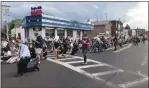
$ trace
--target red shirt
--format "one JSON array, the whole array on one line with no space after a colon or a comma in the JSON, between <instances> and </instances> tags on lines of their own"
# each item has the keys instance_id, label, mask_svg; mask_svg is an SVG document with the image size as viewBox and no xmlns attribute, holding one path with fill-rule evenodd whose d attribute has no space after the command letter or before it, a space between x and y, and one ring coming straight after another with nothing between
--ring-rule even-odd
<instances>
[{"instance_id":1,"label":"red shirt","mask_svg":"<svg viewBox=\"0 0 149 88\"><path fill-rule=\"evenodd\" d=\"M87 38L88 39L83 38L82 41L82 48L88 48L89 46L89 39Z\"/></svg>"}]
</instances>

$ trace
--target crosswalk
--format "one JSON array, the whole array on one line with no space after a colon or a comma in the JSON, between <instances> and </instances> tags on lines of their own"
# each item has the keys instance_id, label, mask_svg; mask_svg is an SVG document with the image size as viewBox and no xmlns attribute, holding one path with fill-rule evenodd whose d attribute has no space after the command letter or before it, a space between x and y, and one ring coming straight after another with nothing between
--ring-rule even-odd
<instances>
[{"instance_id":1,"label":"crosswalk","mask_svg":"<svg viewBox=\"0 0 149 88\"><path fill-rule=\"evenodd\" d=\"M78 56L64 55L66 56L59 59L55 59L55 58L54 54L51 54L46 57L48 57L47 60L48 60L55 63L59 64L68 68L81 74L86 76L90 78L104 83L106 82L106 85L108 85L115 88L130 88L136 86L140 84L148 81L148 76L146 76L142 74L135 73L127 70L121 69L111 65L97 61L90 59L88 59L88 64L86 65L83 64L83 58ZM113 77L107 82L107 78L108 79L114 74L117 74ZM118 83L114 83L116 82L113 80L118 80ZM125 80L123 82L123 79L127 79ZM125 78L120 78L123 77ZM131 78L133 79L128 79ZM109 75L110 77L108 77Z\"/></svg>"}]
</instances>

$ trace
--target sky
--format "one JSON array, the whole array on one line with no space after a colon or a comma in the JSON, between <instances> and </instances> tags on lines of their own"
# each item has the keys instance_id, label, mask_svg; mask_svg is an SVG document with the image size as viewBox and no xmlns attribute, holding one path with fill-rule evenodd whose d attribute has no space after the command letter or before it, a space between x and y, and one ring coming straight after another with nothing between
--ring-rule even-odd
<instances>
[{"instance_id":1,"label":"sky","mask_svg":"<svg viewBox=\"0 0 149 88\"><path fill-rule=\"evenodd\" d=\"M122 20L120 21L124 22L124 26L127 24L129 24L132 29L134 29L138 27L141 28L148 30L148 2L2 2L2 4L12 6L10 7L9 16L9 21L11 21L13 19L19 18L23 19L25 16L29 16L30 14L30 8L35 6L42 6L44 14L48 14L54 16L65 18L78 21L85 22L89 19L92 21L97 20Z\"/></svg>"}]
</instances>

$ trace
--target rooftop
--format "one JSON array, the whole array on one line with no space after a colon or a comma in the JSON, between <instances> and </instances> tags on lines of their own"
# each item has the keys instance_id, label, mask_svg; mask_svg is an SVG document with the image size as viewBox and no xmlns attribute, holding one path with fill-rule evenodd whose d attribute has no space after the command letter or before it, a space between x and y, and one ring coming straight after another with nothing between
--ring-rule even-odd
<instances>
[{"instance_id":1,"label":"rooftop","mask_svg":"<svg viewBox=\"0 0 149 88\"><path fill-rule=\"evenodd\" d=\"M104 21L91 21L91 24L96 25L105 25L111 22L109 21L111 20L108 20Z\"/></svg>"}]
</instances>

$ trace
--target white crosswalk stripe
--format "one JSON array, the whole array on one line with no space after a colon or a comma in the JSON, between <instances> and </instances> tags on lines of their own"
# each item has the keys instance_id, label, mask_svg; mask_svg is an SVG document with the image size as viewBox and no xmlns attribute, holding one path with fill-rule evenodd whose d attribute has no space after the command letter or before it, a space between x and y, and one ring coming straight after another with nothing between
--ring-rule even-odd
<instances>
[{"instance_id":1,"label":"white crosswalk stripe","mask_svg":"<svg viewBox=\"0 0 149 88\"><path fill-rule=\"evenodd\" d=\"M128 82L124 84L119 84L118 86L122 87L123 88L128 88L133 87L140 84L144 82L147 82L148 81L148 77L144 78L142 78L134 81Z\"/></svg>"},{"instance_id":2,"label":"white crosswalk stripe","mask_svg":"<svg viewBox=\"0 0 149 88\"><path fill-rule=\"evenodd\" d=\"M68 64L77 63L83 63L83 61L74 61L72 62L64 62Z\"/></svg>"},{"instance_id":3,"label":"white crosswalk stripe","mask_svg":"<svg viewBox=\"0 0 149 88\"><path fill-rule=\"evenodd\" d=\"M91 75L98 76L111 74L118 72L125 72L122 70L114 70L112 71L108 71L104 72L94 73Z\"/></svg>"},{"instance_id":4,"label":"white crosswalk stripe","mask_svg":"<svg viewBox=\"0 0 149 88\"><path fill-rule=\"evenodd\" d=\"M62 59L58 59L61 61L69 60L76 59L78 58L64 58Z\"/></svg>"},{"instance_id":5,"label":"white crosswalk stripe","mask_svg":"<svg viewBox=\"0 0 149 88\"><path fill-rule=\"evenodd\" d=\"M110 67L114 68L114 67L105 63L104 63L90 59L87 59L87 61L89 61L93 62L97 64L103 64ZM73 56L71 57L83 59L85 58L77 56Z\"/></svg>"},{"instance_id":6,"label":"white crosswalk stripe","mask_svg":"<svg viewBox=\"0 0 149 88\"><path fill-rule=\"evenodd\" d=\"M149 80L145 78L149 76L145 76L144 74L140 74L126 70L120 69L114 66L104 63L90 59L87 59L88 62L92 62L94 64L90 64L84 65L82 64L82 66L73 66L72 64L83 63L84 61L83 62L83 57L68 55L66 55L67 58L64 57L64 58L56 60L52 59L49 58L53 58L53 55L50 56L50 54L48 58L47 60L48 60L55 63L59 64L75 71L90 78L103 82L104 82L107 80L100 78L100 76L113 74L117 72L118 73L129 72L130 74L137 75L143 78L141 79L132 81L127 83L121 84L119 84L117 85L111 82L110 81L106 83L107 85L112 86L115 88L117 87L120 88L129 88L133 86L135 86L139 84L139 82L142 83L147 81ZM87 72L83 69L88 68L92 68L101 67L104 66L111 68L113 68L116 70L102 72L92 73ZM64 62L68 60L69 60L69 62Z\"/></svg>"},{"instance_id":7,"label":"white crosswalk stripe","mask_svg":"<svg viewBox=\"0 0 149 88\"><path fill-rule=\"evenodd\" d=\"M84 69L82 68L87 68L96 67L103 66L107 66L104 64L97 64L93 65L89 65L81 66L77 66L77 68Z\"/></svg>"}]
</instances>

